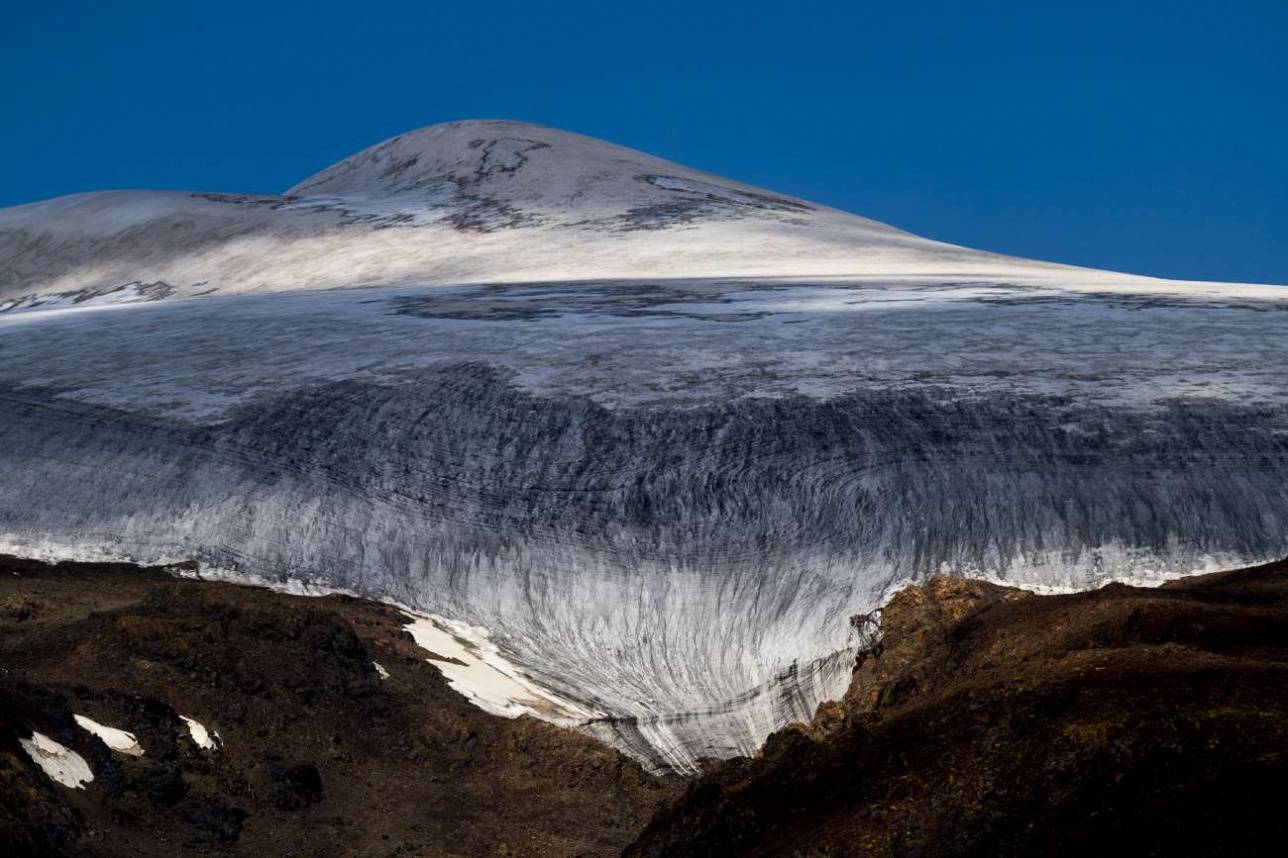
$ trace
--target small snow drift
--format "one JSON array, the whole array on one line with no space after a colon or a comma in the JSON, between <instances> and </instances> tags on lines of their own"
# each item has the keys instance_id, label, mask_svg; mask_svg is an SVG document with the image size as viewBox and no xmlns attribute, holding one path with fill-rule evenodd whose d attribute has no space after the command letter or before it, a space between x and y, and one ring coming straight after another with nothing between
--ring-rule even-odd
<instances>
[{"instance_id":1,"label":"small snow drift","mask_svg":"<svg viewBox=\"0 0 1288 858\"><path fill-rule=\"evenodd\" d=\"M101 724L83 715L74 714L74 722L83 729L101 739L111 750L131 756L141 756L145 753L134 735L126 731Z\"/></svg>"},{"instance_id":2,"label":"small snow drift","mask_svg":"<svg viewBox=\"0 0 1288 858\"><path fill-rule=\"evenodd\" d=\"M561 700L536 684L502 656L495 646L490 643L484 630L436 617L428 617L405 613L410 622L404 627L420 647L430 652L428 660L440 670L451 686L484 711L506 717L516 717L525 714L568 725L578 724L596 715L571 701ZM383 677L388 676L377 666Z\"/></svg>"},{"instance_id":3,"label":"small snow drift","mask_svg":"<svg viewBox=\"0 0 1288 858\"><path fill-rule=\"evenodd\" d=\"M60 784L75 789L83 789L85 784L93 781L93 773L83 757L47 736L39 732L33 732L31 739L20 739L20 745L28 755L51 779Z\"/></svg>"},{"instance_id":4,"label":"small snow drift","mask_svg":"<svg viewBox=\"0 0 1288 858\"><path fill-rule=\"evenodd\" d=\"M194 743L204 750L215 750L223 743L218 734L210 731L202 724L194 719L181 715L180 718L188 728L190 736Z\"/></svg>"}]
</instances>

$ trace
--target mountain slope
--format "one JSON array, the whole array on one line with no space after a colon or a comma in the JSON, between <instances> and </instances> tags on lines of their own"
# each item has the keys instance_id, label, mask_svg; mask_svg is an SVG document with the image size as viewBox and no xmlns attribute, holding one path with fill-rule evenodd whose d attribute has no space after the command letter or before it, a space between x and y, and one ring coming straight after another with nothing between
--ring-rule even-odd
<instances>
[{"instance_id":1,"label":"mountain slope","mask_svg":"<svg viewBox=\"0 0 1288 858\"><path fill-rule=\"evenodd\" d=\"M178 579L165 571L110 564L39 564L0 556L0 657L7 667L0 679L0 850L10 856L339 855L434 855L613 856L637 833L668 788L619 754L586 737L527 718L512 721L481 712L449 688L439 671L448 663L431 659L404 629L407 618L388 606L342 597L309 599L258 589ZM21 743L37 732L83 756L93 778L78 789L58 784L25 752ZM113 753L73 719L78 714L134 735L142 754ZM194 735L189 719L206 731Z\"/></svg>"},{"instance_id":2,"label":"mountain slope","mask_svg":"<svg viewBox=\"0 0 1288 858\"><path fill-rule=\"evenodd\" d=\"M196 560L231 577L388 598L428 614L509 678L514 700L476 699L581 727L659 768L698 769L701 758L753 753L767 734L842 693L861 636L849 618L874 610L902 584L940 573L983 577L1041 589L1082 589L1112 580L1154 582L1207 569L1259 563L1288 553L1288 293L1278 287L1168 282L1009 259L921 239L861 218L722 180L588 138L516 123L465 122L413 132L348 159L279 197L168 193L90 194L0 211L0 539L17 554Z\"/></svg>"},{"instance_id":3,"label":"mountain slope","mask_svg":"<svg viewBox=\"0 0 1288 858\"><path fill-rule=\"evenodd\" d=\"M1112 854L1261 855L1279 852L1288 827L1276 804L1288 781L1288 562L1208 576L1149 590L1115 585L1090 593L1047 598L979 582L939 579L900 592L882 613L883 641L861 655L845 700L825 707L810 728L797 725L771 737L759 759L737 761L697 782L656 817L628 856L783 855L1067 855Z\"/></svg>"}]
</instances>

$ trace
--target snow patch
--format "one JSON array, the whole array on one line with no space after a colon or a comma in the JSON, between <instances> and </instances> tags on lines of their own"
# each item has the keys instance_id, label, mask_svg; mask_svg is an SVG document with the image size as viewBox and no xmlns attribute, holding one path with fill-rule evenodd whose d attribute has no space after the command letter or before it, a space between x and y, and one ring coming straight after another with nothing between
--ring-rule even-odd
<instances>
[{"instance_id":1,"label":"snow patch","mask_svg":"<svg viewBox=\"0 0 1288 858\"><path fill-rule=\"evenodd\" d=\"M380 663L372 661L372 664L379 676L380 680L385 680L389 678L390 674Z\"/></svg>"},{"instance_id":2,"label":"snow patch","mask_svg":"<svg viewBox=\"0 0 1288 858\"><path fill-rule=\"evenodd\" d=\"M75 789L83 789L85 783L93 781L93 774L83 757L40 732L33 732L30 739L20 739L20 745L32 760L52 779L62 785Z\"/></svg>"},{"instance_id":3,"label":"snow patch","mask_svg":"<svg viewBox=\"0 0 1288 858\"><path fill-rule=\"evenodd\" d=\"M454 661L429 658L442 672L452 687L481 709L495 715L514 718L525 714L562 726L579 726L593 720L605 717L606 713L588 708L539 684L506 658L491 640L487 629L435 615L417 612L395 600L296 578L276 580L252 573L209 567L196 570L173 564L170 571L177 577L195 580L219 581L246 586L256 586L292 595L312 597L342 595L390 605L399 609L410 621L404 628L412 635L418 645L434 654ZM53 553L61 559L74 559L75 552L64 549ZM383 680L387 675L382 666L373 662ZM0 553L4 550L4 541L0 538ZM166 560L177 565L178 560Z\"/></svg>"},{"instance_id":4,"label":"snow patch","mask_svg":"<svg viewBox=\"0 0 1288 858\"><path fill-rule=\"evenodd\" d=\"M75 714L74 719L78 726L101 739L111 750L131 756L143 756L144 752L133 733L101 724L83 715Z\"/></svg>"},{"instance_id":5,"label":"snow patch","mask_svg":"<svg viewBox=\"0 0 1288 858\"><path fill-rule=\"evenodd\" d=\"M483 628L404 610L410 622L404 626L419 646L433 653L429 659L442 673L452 687L481 709L495 715L513 718L526 714L566 726L582 723L596 714L565 698L559 697L540 687L504 658Z\"/></svg>"},{"instance_id":6,"label":"snow patch","mask_svg":"<svg viewBox=\"0 0 1288 858\"><path fill-rule=\"evenodd\" d=\"M207 729L204 725L194 719L180 715L180 719L187 725L192 740L204 750L215 750L222 745L222 740L218 733Z\"/></svg>"}]
</instances>

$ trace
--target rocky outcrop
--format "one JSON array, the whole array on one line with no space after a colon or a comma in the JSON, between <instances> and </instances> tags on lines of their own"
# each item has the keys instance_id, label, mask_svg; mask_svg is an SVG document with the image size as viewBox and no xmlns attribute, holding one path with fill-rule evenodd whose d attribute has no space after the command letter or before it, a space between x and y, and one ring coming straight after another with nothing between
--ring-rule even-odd
<instances>
[{"instance_id":1,"label":"rocky outcrop","mask_svg":"<svg viewBox=\"0 0 1288 858\"><path fill-rule=\"evenodd\" d=\"M1288 830L1276 803L1288 779L1288 562L1254 569L1199 577L1153 589L1114 585L1078 595L1040 596L978 582L941 579L901 591L882 612L882 639L860 656L845 700L822 707L814 721L775 733L757 758L732 761L694 783L653 822L627 855L1076 855L1116 853L1209 855L1268 854L1278 851Z\"/></svg>"},{"instance_id":2,"label":"rocky outcrop","mask_svg":"<svg viewBox=\"0 0 1288 858\"><path fill-rule=\"evenodd\" d=\"M101 564L45 564L0 557L0 798L0 852L6 855L172 856L177 854L310 855L410 853L424 855L615 855L635 835L669 787L621 755L584 736L527 717L514 720L487 715L453 691L403 629L402 613L385 605L343 597L307 598L223 584L180 580L159 570ZM23 749L21 742L37 731L84 758L93 778L78 789L55 782ZM73 712L132 733L143 749L138 756L114 751L73 719ZM195 720L219 740L200 744L187 719ZM382 680L373 659L388 671Z\"/></svg>"}]
</instances>

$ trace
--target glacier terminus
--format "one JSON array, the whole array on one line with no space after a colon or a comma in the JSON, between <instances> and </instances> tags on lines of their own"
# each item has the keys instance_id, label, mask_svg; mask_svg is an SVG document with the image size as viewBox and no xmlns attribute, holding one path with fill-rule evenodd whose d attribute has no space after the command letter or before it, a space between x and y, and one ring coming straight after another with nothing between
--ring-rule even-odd
<instances>
[{"instance_id":1,"label":"glacier terminus","mask_svg":"<svg viewBox=\"0 0 1288 858\"><path fill-rule=\"evenodd\" d=\"M576 134L515 122L467 120L409 132L350 157L277 196L216 192L99 191L0 210L0 546L17 554L158 561L194 558L212 575L391 600L426 618L521 690L506 707L586 730L657 768L692 772L703 759L753 753L768 734L843 693L872 615L899 586L937 574L980 577L1038 590L1088 589L1115 580L1146 583L1288 555L1288 290L1275 286L1170 281L1011 258L920 238L878 222L734 182Z\"/></svg>"}]
</instances>

